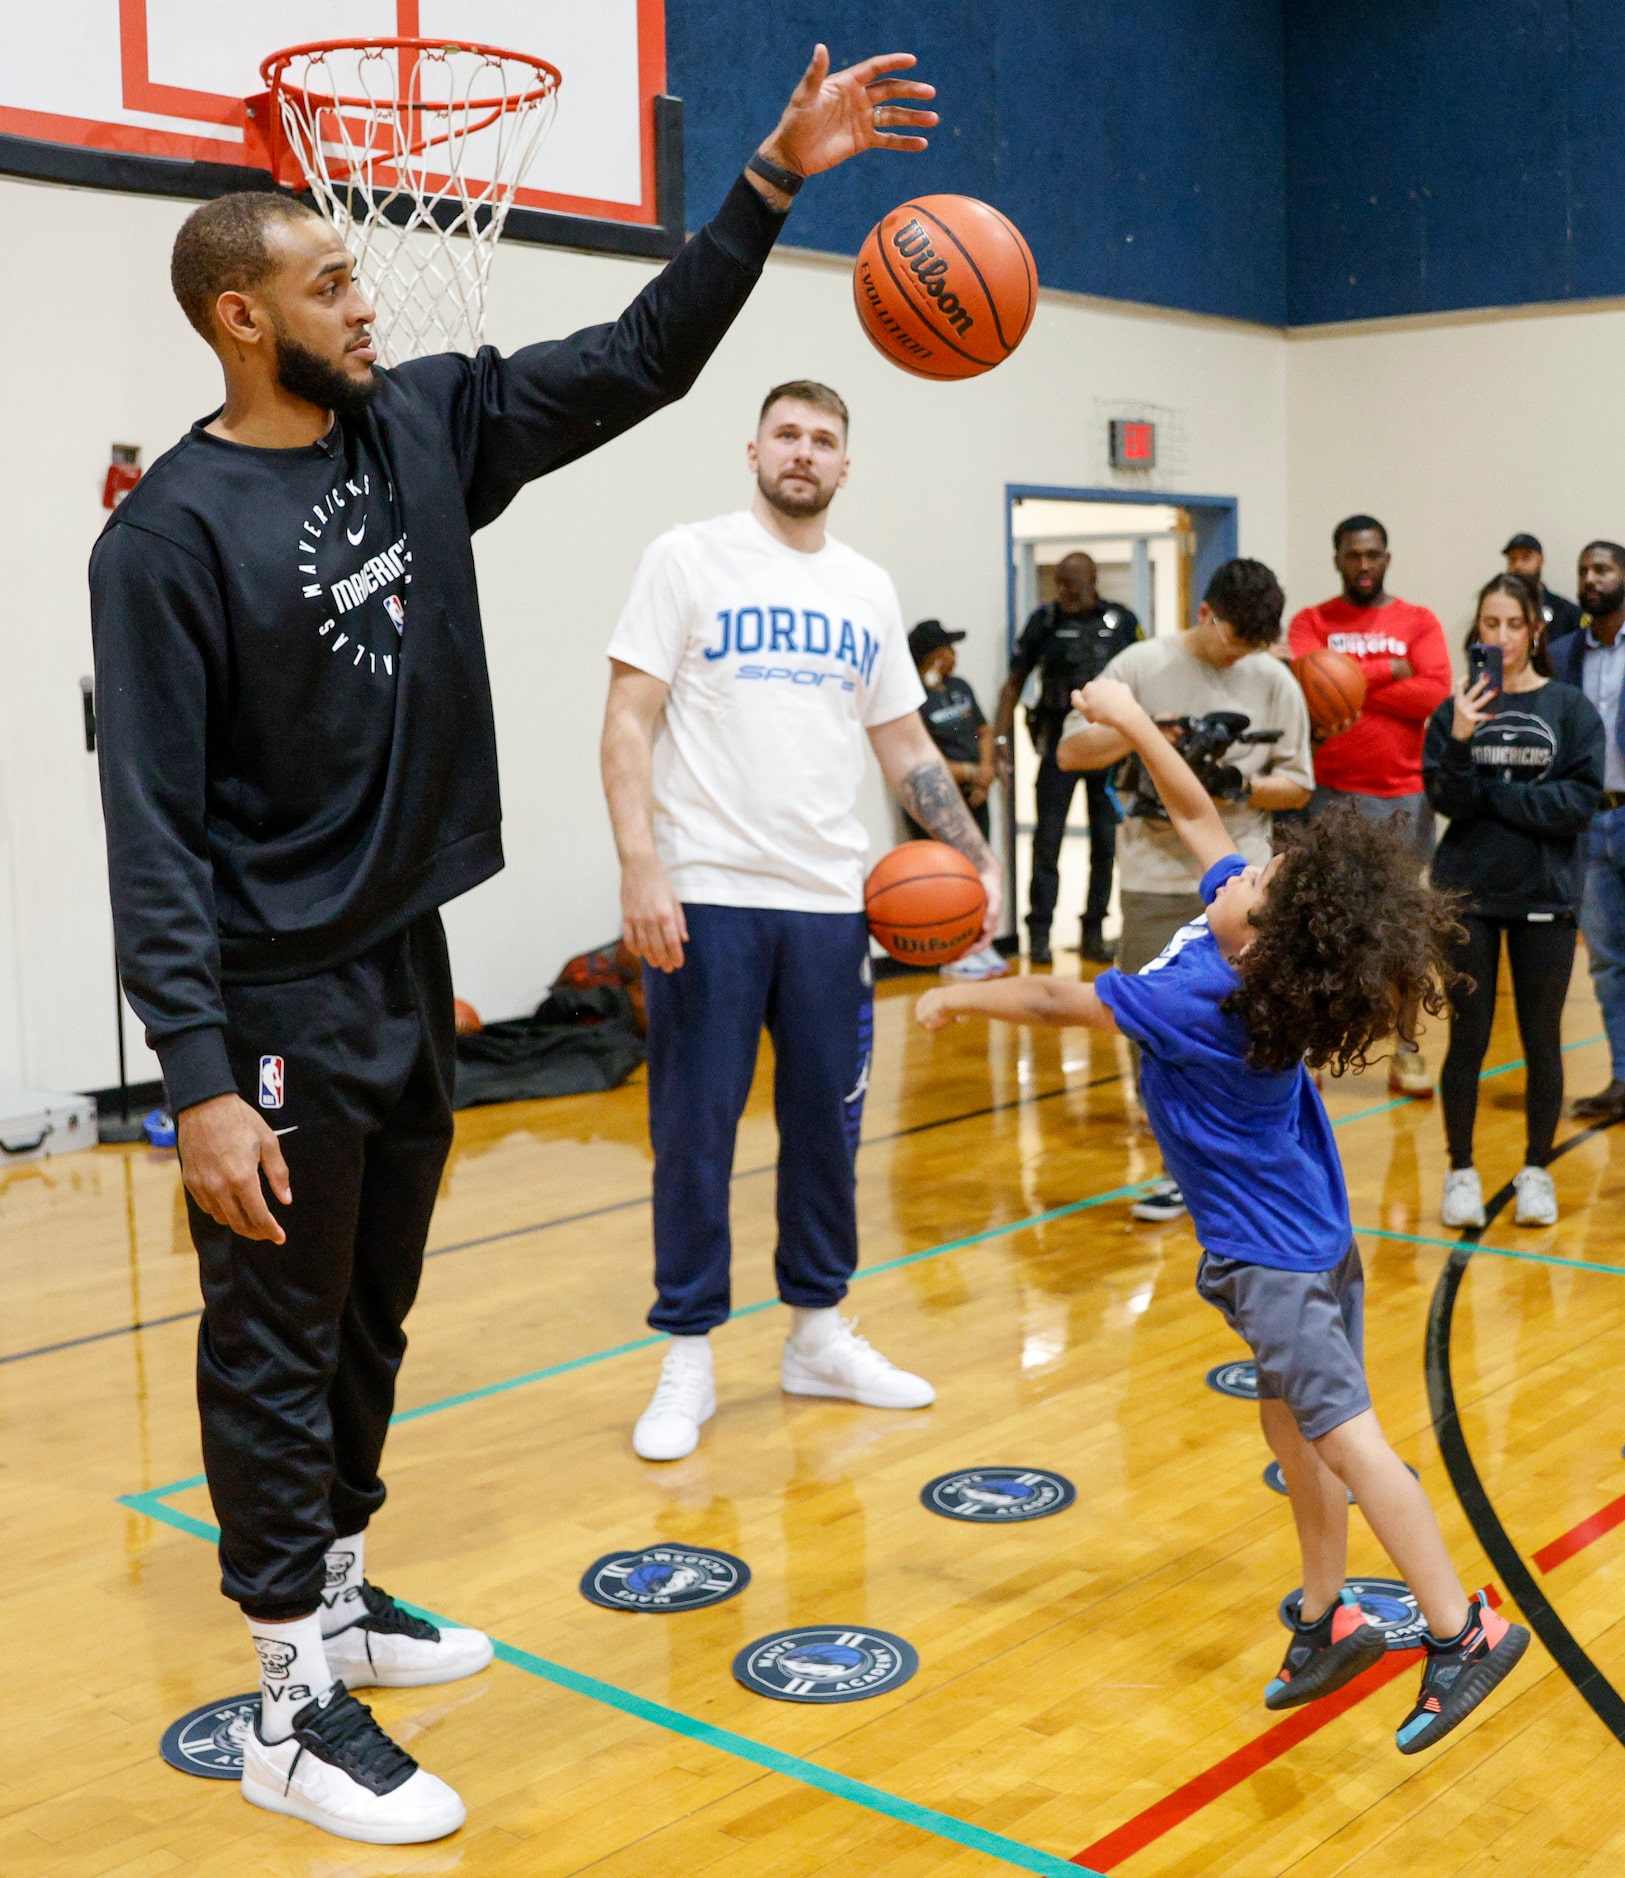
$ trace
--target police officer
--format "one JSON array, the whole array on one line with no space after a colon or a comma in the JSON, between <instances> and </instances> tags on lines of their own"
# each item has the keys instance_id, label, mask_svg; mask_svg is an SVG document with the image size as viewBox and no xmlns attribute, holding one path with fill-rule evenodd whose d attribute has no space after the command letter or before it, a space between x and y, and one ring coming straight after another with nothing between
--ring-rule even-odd
<instances>
[{"instance_id":1,"label":"police officer","mask_svg":"<svg viewBox=\"0 0 1625 1878\"><path fill-rule=\"evenodd\" d=\"M1116 655L1141 637L1138 618L1128 607L1102 602L1097 591L1097 567L1090 555L1078 551L1065 556L1056 569L1056 600L1034 611L1019 638L996 712L995 746L1008 778L1010 737L1016 704L1032 670L1041 670L1039 702L1028 712L1028 727L1039 758L1029 906L1030 958L1035 965L1051 963L1050 930L1059 889L1059 858L1071 799L1080 775L1059 769L1054 754L1074 690L1096 678ZM1082 922L1081 951L1086 960L1109 964L1113 956L1102 931L1111 891L1118 813L1109 788L1109 769L1082 775L1087 792L1090 857L1089 888Z\"/></svg>"}]
</instances>

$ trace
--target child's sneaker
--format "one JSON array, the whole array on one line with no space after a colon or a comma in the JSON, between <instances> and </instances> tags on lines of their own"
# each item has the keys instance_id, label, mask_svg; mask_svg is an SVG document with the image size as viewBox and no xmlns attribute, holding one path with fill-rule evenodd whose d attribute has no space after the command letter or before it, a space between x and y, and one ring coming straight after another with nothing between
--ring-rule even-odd
<instances>
[{"instance_id":1,"label":"child's sneaker","mask_svg":"<svg viewBox=\"0 0 1625 1878\"><path fill-rule=\"evenodd\" d=\"M1294 1624L1294 1635L1280 1670L1265 1690L1265 1707L1279 1711L1323 1697L1348 1683L1386 1654L1385 1634L1360 1607L1356 1594L1346 1586L1337 1601L1311 1625Z\"/></svg>"},{"instance_id":2,"label":"child's sneaker","mask_svg":"<svg viewBox=\"0 0 1625 1878\"><path fill-rule=\"evenodd\" d=\"M1496 1688L1522 1657L1531 1639L1527 1628L1506 1621L1490 1608L1482 1591L1470 1600L1468 1621L1461 1635L1442 1644L1429 1637L1421 1687L1415 1707L1395 1735L1400 1752L1412 1755L1434 1744L1458 1725Z\"/></svg>"}]
</instances>

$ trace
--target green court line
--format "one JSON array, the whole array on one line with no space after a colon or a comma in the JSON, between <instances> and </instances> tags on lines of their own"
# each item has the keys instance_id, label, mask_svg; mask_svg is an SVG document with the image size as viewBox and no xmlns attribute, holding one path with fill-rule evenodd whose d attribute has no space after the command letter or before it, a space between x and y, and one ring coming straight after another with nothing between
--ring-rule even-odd
<instances>
[{"instance_id":1,"label":"green court line","mask_svg":"<svg viewBox=\"0 0 1625 1878\"><path fill-rule=\"evenodd\" d=\"M1480 1241L1474 1243L1474 1251L1496 1257L1526 1262L1533 1262L1570 1269L1625 1276L1625 1266L1562 1257L1555 1255L1491 1246ZM1454 1251L1463 1242L1390 1230L1355 1226L1356 1235L1382 1238Z\"/></svg>"},{"instance_id":2,"label":"green court line","mask_svg":"<svg viewBox=\"0 0 1625 1878\"><path fill-rule=\"evenodd\" d=\"M526 1673L657 1727L954 1844L1046 1878L1105 1878L1102 1873L911 1801L877 1787L689 1715L605 1681L493 1638L495 1658ZM217 1543L220 1529L162 1504L163 1495L200 1482L190 1481L118 1499L120 1504L189 1535ZM454 1620L398 1599L409 1611L443 1628L461 1628Z\"/></svg>"}]
</instances>

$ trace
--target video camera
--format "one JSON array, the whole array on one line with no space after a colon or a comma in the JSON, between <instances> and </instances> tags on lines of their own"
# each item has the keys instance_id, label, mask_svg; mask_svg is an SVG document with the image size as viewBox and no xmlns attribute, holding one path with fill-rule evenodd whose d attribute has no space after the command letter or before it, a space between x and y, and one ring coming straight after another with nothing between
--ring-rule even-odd
<instances>
[{"instance_id":1,"label":"video camera","mask_svg":"<svg viewBox=\"0 0 1625 1878\"><path fill-rule=\"evenodd\" d=\"M1239 800L1246 794L1246 780L1236 766L1223 760L1234 745L1275 744L1284 733L1279 729L1251 729L1249 717L1239 712L1221 711L1157 721L1178 730L1174 745L1211 798L1225 803ZM1129 798L1125 815L1167 820L1167 813L1137 754L1124 759L1116 778L1120 797Z\"/></svg>"}]
</instances>

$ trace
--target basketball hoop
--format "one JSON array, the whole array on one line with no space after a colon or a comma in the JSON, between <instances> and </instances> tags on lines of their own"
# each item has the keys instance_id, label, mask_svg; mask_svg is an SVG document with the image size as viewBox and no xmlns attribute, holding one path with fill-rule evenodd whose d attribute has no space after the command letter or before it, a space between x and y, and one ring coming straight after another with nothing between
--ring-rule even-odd
<instances>
[{"instance_id":1,"label":"basketball hoop","mask_svg":"<svg viewBox=\"0 0 1625 1878\"><path fill-rule=\"evenodd\" d=\"M389 363L439 350L475 351L483 342L485 299L492 257L512 202L556 114L560 72L539 57L476 44L453 44L417 38L378 38L306 44L272 54L260 67L269 91L248 104L249 121L260 131L275 179L291 187L306 187L354 250L358 275L377 309L374 331L382 361Z\"/></svg>"}]
</instances>

